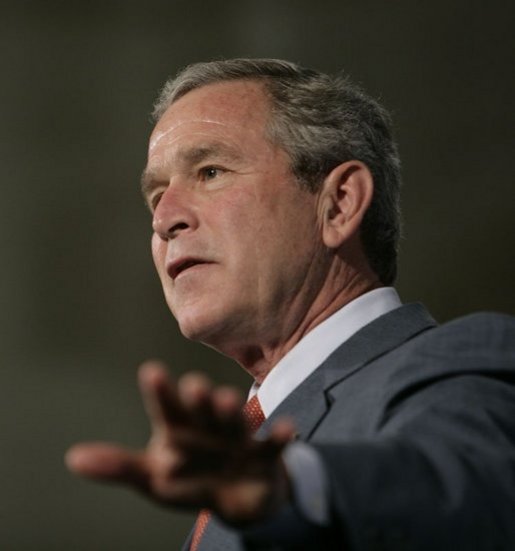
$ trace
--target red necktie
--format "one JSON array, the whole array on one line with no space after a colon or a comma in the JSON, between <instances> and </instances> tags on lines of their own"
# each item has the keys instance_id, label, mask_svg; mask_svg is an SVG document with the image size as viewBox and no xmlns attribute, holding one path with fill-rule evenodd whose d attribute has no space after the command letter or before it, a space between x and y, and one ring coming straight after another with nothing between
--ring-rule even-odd
<instances>
[{"instance_id":1,"label":"red necktie","mask_svg":"<svg viewBox=\"0 0 515 551\"><path fill-rule=\"evenodd\" d=\"M247 425L251 430L253 432L257 431L265 419L265 417L258 399L257 395L254 395L245 405L243 409L243 414ZM204 509L199 512L190 548L190 551L197 551L198 547L211 515L211 511Z\"/></svg>"}]
</instances>

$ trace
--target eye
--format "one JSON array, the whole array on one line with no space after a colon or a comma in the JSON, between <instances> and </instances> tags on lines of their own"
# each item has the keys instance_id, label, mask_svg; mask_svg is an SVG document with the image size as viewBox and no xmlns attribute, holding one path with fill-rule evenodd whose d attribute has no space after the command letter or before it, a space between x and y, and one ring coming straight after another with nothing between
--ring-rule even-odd
<instances>
[{"instance_id":1,"label":"eye","mask_svg":"<svg viewBox=\"0 0 515 551\"><path fill-rule=\"evenodd\" d=\"M211 166L207 166L209 167L205 167L200 170L200 176L202 180L212 180L218 177L223 173L223 169L221 169L217 167Z\"/></svg>"},{"instance_id":2,"label":"eye","mask_svg":"<svg viewBox=\"0 0 515 551\"><path fill-rule=\"evenodd\" d=\"M149 206L151 211L154 212L158 205L162 197L163 193L164 192L159 192L150 197L149 202L148 200Z\"/></svg>"}]
</instances>

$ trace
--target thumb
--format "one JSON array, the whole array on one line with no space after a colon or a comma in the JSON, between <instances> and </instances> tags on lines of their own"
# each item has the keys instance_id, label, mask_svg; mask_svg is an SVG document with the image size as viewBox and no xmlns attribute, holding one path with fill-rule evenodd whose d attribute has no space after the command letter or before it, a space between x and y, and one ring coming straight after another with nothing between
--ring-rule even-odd
<instances>
[{"instance_id":1,"label":"thumb","mask_svg":"<svg viewBox=\"0 0 515 551\"><path fill-rule=\"evenodd\" d=\"M75 445L66 452L65 459L65 464L72 473L88 478L101 481L127 483L143 488L147 487L148 471L143 453L134 451L112 444L94 442Z\"/></svg>"}]
</instances>

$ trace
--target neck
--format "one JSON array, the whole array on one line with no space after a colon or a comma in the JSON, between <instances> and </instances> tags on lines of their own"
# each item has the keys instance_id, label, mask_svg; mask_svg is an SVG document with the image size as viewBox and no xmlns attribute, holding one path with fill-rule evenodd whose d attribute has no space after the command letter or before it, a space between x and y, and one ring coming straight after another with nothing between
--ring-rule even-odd
<instances>
[{"instance_id":1,"label":"neck","mask_svg":"<svg viewBox=\"0 0 515 551\"><path fill-rule=\"evenodd\" d=\"M264 333L265 337L259 342L249 340L243 345L241 341L236 345L232 346L226 342L224 347L217 348L223 353L237 361L254 379L260 385L271 370L302 338L317 326L341 308L353 300L366 293L382 286L376 275L371 272L355 271L347 267L344 274L342 269L325 281L322 287L312 300L302 308L295 307L298 305L289 305L288 312L297 315L286 315L280 320L281 324L272 324L274 329ZM338 286L333 285L336 281L340 282Z\"/></svg>"}]
</instances>

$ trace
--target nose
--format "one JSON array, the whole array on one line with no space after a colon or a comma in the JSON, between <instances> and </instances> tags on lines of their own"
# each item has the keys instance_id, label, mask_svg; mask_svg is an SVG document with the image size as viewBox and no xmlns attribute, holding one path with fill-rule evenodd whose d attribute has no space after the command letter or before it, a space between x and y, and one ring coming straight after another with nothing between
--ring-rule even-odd
<instances>
[{"instance_id":1,"label":"nose","mask_svg":"<svg viewBox=\"0 0 515 551\"><path fill-rule=\"evenodd\" d=\"M169 187L163 194L155 209L152 224L153 231L158 234L161 239L166 240L172 239L181 233L197 228L197 220L191 199L189 199L185 191L180 191Z\"/></svg>"}]
</instances>

